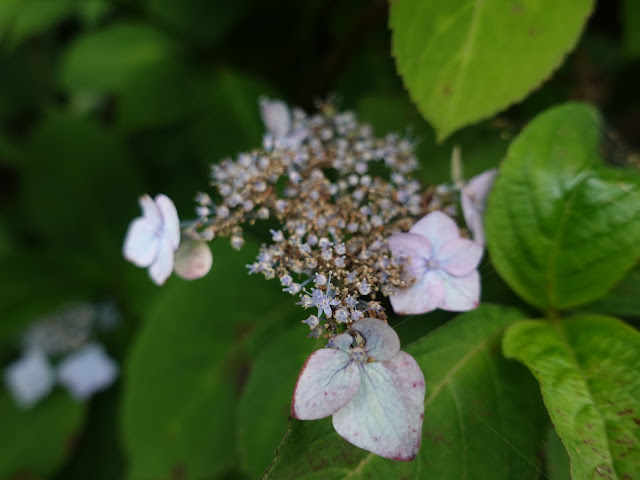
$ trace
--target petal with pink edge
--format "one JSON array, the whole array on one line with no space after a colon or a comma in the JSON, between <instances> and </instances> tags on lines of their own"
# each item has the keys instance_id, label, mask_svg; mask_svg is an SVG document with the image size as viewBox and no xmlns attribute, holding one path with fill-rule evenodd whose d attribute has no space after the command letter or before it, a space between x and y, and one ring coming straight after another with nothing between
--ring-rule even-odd
<instances>
[{"instance_id":1,"label":"petal with pink edge","mask_svg":"<svg viewBox=\"0 0 640 480\"><path fill-rule=\"evenodd\" d=\"M162 194L160 194L155 197L155 201L162 216L163 221L164 233L170 240L174 251L178 248L180 241L180 227L179 218L174 204L170 198Z\"/></svg>"},{"instance_id":2,"label":"petal with pink edge","mask_svg":"<svg viewBox=\"0 0 640 480\"><path fill-rule=\"evenodd\" d=\"M204 241L191 239L187 239L181 243L175 254L175 261L174 270L180 277L187 280L191 280L200 278L207 274L211 269L213 258L211 250Z\"/></svg>"},{"instance_id":3,"label":"petal with pink edge","mask_svg":"<svg viewBox=\"0 0 640 480\"><path fill-rule=\"evenodd\" d=\"M410 228L409 233L419 234L427 238L431 242L434 252L438 250L441 244L459 237L459 230L453 219L440 211L435 211L428 214L416 223Z\"/></svg>"},{"instance_id":4,"label":"petal with pink edge","mask_svg":"<svg viewBox=\"0 0 640 480\"><path fill-rule=\"evenodd\" d=\"M384 457L397 460L410 461L416 457L420 445L424 407L425 385L423 374L416 361L404 351L384 362L374 362L360 366L363 370L361 385L353 399L333 415L333 424L337 433L354 445Z\"/></svg>"},{"instance_id":5,"label":"petal with pink edge","mask_svg":"<svg viewBox=\"0 0 640 480\"><path fill-rule=\"evenodd\" d=\"M415 283L407 289L399 290L393 295L389 297L394 312L398 314L418 314L430 312L438 307L444 298L444 289L442 277L434 271L430 271L425 274L423 278Z\"/></svg>"},{"instance_id":6,"label":"petal with pink edge","mask_svg":"<svg viewBox=\"0 0 640 480\"><path fill-rule=\"evenodd\" d=\"M480 278L477 271L473 270L469 275L462 277L453 277L442 271L438 272L443 279L444 293L444 297L439 307L444 310L453 311L465 311L474 309L479 305L480 293Z\"/></svg>"},{"instance_id":7,"label":"petal with pink edge","mask_svg":"<svg viewBox=\"0 0 640 480\"><path fill-rule=\"evenodd\" d=\"M347 404L354 396L360 385L360 372L348 353L336 349L326 348L317 351L309 356L299 375L294 392L291 410L293 416L301 420L312 420L327 417Z\"/></svg>"},{"instance_id":8,"label":"petal with pink edge","mask_svg":"<svg viewBox=\"0 0 640 480\"><path fill-rule=\"evenodd\" d=\"M361 334L365 340L365 350L368 356L372 357L377 361L382 362L394 356L400 349L400 341L398 336L394 329L385 322L375 318L365 318L354 323L351 328Z\"/></svg>"},{"instance_id":9,"label":"petal with pink edge","mask_svg":"<svg viewBox=\"0 0 640 480\"><path fill-rule=\"evenodd\" d=\"M123 255L129 261L140 267L147 267L152 264L157 257L159 245L159 240L157 236L157 226L146 217L141 217L132 221L128 228L123 247Z\"/></svg>"},{"instance_id":10,"label":"petal with pink edge","mask_svg":"<svg viewBox=\"0 0 640 480\"><path fill-rule=\"evenodd\" d=\"M174 251L173 246L169 238L163 237L158 241L159 247L157 256L154 262L149 266L149 274L152 280L158 285L163 285L173 270L174 264Z\"/></svg>"},{"instance_id":11,"label":"petal with pink edge","mask_svg":"<svg viewBox=\"0 0 640 480\"><path fill-rule=\"evenodd\" d=\"M478 266L483 253L483 248L472 241L467 239L457 238L441 245L436 258L439 266L448 273L455 276L463 276L467 275Z\"/></svg>"}]
</instances>

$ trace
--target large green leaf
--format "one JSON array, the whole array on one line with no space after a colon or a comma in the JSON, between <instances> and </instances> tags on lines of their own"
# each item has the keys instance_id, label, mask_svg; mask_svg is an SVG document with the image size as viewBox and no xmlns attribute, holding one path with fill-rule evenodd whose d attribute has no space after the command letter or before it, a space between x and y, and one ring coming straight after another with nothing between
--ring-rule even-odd
<instances>
[{"instance_id":1,"label":"large green leaf","mask_svg":"<svg viewBox=\"0 0 640 480\"><path fill-rule=\"evenodd\" d=\"M546 430L546 416L533 379L518 365L503 358L498 350L503 328L523 318L517 310L486 305L464 314L405 348L420 364L427 384L422 443L417 459L409 463L391 461L351 446L334 432L328 420L306 422L292 421L290 431L266 475L267 479L359 479L370 478L443 479L480 478L525 480L538 478L537 453L543 443Z\"/></svg>"},{"instance_id":2,"label":"large green leaf","mask_svg":"<svg viewBox=\"0 0 640 480\"><path fill-rule=\"evenodd\" d=\"M0 390L0 423L2 427L2 435L0 435L0 479L29 478L29 475L50 475L72 451L75 437L79 432L84 415L84 406L73 401L65 393L57 392L43 400L31 410L24 411L17 408L6 390Z\"/></svg>"},{"instance_id":3,"label":"large green leaf","mask_svg":"<svg viewBox=\"0 0 640 480\"><path fill-rule=\"evenodd\" d=\"M568 450L571 461L572 479L599 478L617 480L640 478L640 362L640 333L615 318L592 315L582 315L553 323L530 320L517 323L508 329L503 340L504 354L524 362L538 379L547 410L559 436Z\"/></svg>"},{"instance_id":4,"label":"large green leaf","mask_svg":"<svg viewBox=\"0 0 640 480\"><path fill-rule=\"evenodd\" d=\"M236 440L236 408L238 400L238 388L246 374L248 343L260 332L277 333L277 325L288 319L289 298L275 294L262 278L248 277L244 265L250 261L250 248L234 254L228 245L216 242L213 269L209 276L190 283L172 277L168 282L159 301L149 313L146 323L132 350L125 372L123 415L124 442L130 461L129 477L133 479L166 478L173 476L192 478L209 478L231 468L237 463Z\"/></svg>"},{"instance_id":5,"label":"large green leaf","mask_svg":"<svg viewBox=\"0 0 640 480\"><path fill-rule=\"evenodd\" d=\"M259 477L273 458L273 454L287 431L287 420L290 414L290 406L296 379L305 360L312 351L325 345L325 340L312 340L304 338L309 331L306 325L297 325L283 333L265 347L255 360L253 368L240 401L238 412L238 443L241 462L244 470L253 478Z\"/></svg>"},{"instance_id":6,"label":"large green leaf","mask_svg":"<svg viewBox=\"0 0 640 480\"><path fill-rule=\"evenodd\" d=\"M411 97L425 117L435 126L438 139L442 140L461 127L488 117L525 97L532 90L540 85L562 61L567 52L573 47L593 6L593 0L570 0L559 2L544 0L530 0L526 2L506 2L502 0L459 0L443 2L434 0L403 0L391 2L390 24L393 32L392 47L398 68Z\"/></svg>"},{"instance_id":7,"label":"large green leaf","mask_svg":"<svg viewBox=\"0 0 640 480\"><path fill-rule=\"evenodd\" d=\"M175 51L175 46L168 36L146 24L122 21L118 23L114 23L100 30L91 32L77 38L72 46L67 50L63 59L60 75L60 83L68 89L94 91L117 90L123 87L135 73L168 57Z\"/></svg>"},{"instance_id":8,"label":"large green leaf","mask_svg":"<svg viewBox=\"0 0 640 480\"><path fill-rule=\"evenodd\" d=\"M8 42L10 46L14 47L30 36L38 34L47 30L54 26L62 20L72 14L75 6L73 0L4 0L4 7L0 8L0 28L6 28L8 31Z\"/></svg>"},{"instance_id":9,"label":"large green leaf","mask_svg":"<svg viewBox=\"0 0 640 480\"><path fill-rule=\"evenodd\" d=\"M486 218L488 246L495 267L510 287L531 304L544 309L563 309L586 303L604 295L636 262L640 253L640 176L638 172L605 168L598 151L601 131L598 115L591 107L578 104L567 104L549 110L535 118L511 145L489 199Z\"/></svg>"}]
</instances>

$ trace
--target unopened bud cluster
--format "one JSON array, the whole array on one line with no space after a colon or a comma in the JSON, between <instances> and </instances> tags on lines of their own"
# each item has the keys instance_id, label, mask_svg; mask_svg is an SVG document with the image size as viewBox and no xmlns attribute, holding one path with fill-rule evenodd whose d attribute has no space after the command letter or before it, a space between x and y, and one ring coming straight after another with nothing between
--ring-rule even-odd
<instances>
[{"instance_id":1,"label":"unopened bud cluster","mask_svg":"<svg viewBox=\"0 0 640 480\"><path fill-rule=\"evenodd\" d=\"M242 226L259 220L276 219L279 228L271 230L272 242L262 246L255 262L248 266L249 272L261 274L268 279L277 278L286 292L300 296L301 307L318 310L304 321L311 329L310 336L331 337L342 329L339 325L350 324L365 317L386 318L380 299L410 285L411 277L403 273L406 259L392 258L386 240L394 232L405 232L419 219L431 211L444 208L451 202L449 195L432 188L423 192L419 183L409 176L417 167L412 141L392 133L382 138L375 137L370 126L359 124L351 112L338 113L332 104L320 104L318 114L308 115L297 109L277 127L264 137L263 148L212 165L211 185L216 189L214 194L201 193L196 196L198 219L189 229L208 241L218 236L229 236L233 247L240 250L244 243Z\"/></svg>"}]
</instances>

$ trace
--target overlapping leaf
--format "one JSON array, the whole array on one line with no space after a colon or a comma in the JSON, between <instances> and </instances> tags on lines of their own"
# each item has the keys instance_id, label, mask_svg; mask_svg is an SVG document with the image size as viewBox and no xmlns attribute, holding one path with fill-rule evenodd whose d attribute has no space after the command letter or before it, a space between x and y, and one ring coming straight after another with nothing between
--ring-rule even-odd
<instances>
[{"instance_id":1,"label":"overlapping leaf","mask_svg":"<svg viewBox=\"0 0 640 480\"><path fill-rule=\"evenodd\" d=\"M508 329L504 338L503 347L505 354L524 362L538 379L548 412L559 436L568 450L571 461L572 479L601 478L615 480L640 478L640 345L640 333L611 317L583 315L553 323L529 320L518 323Z\"/></svg>"}]
</instances>

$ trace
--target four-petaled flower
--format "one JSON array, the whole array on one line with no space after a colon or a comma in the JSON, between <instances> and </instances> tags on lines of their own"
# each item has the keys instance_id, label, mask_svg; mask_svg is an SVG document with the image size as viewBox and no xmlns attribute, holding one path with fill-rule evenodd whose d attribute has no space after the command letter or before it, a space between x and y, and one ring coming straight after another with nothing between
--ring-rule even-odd
<instances>
[{"instance_id":1,"label":"four-petaled flower","mask_svg":"<svg viewBox=\"0 0 640 480\"><path fill-rule=\"evenodd\" d=\"M407 289L396 291L390 298L391 304L395 312L401 314L417 314L429 312L437 308L452 311L465 311L478 307L480 292L480 278L476 268L482 256L483 249L471 240L460 238L458 227L452 219L440 211L434 211L424 217L411 227L408 233L393 234L388 240L389 247L394 256L408 259L407 272L408 276L415 279L414 283Z\"/></svg>"},{"instance_id":2,"label":"four-petaled flower","mask_svg":"<svg viewBox=\"0 0 640 480\"><path fill-rule=\"evenodd\" d=\"M461 203L463 215L466 223L473 236L474 241L480 245L484 245L485 241L483 217L486 206L486 201L495 179L498 172L497 169L490 169L470 179L466 184L461 187Z\"/></svg>"},{"instance_id":3,"label":"four-petaled flower","mask_svg":"<svg viewBox=\"0 0 640 480\"><path fill-rule=\"evenodd\" d=\"M348 333L343 333L333 338L327 348L316 351L307 360L299 376L293 396L292 414L296 419L307 420L318 419L331 415L334 427L338 434L353 444L384 457L399 460L409 461L416 457L420 444L424 407L425 385L423 374L417 362L407 353L400 351L400 341L394 330L383 321L373 318L365 318L351 325L355 337Z\"/></svg>"},{"instance_id":4,"label":"four-petaled flower","mask_svg":"<svg viewBox=\"0 0 640 480\"><path fill-rule=\"evenodd\" d=\"M174 265L174 253L180 244L180 227L177 213L174 203L166 196L161 194L156 196L154 201L150 196L145 194L140 198L139 203L142 209L143 215L133 220L128 229L123 248L125 258L140 267L149 267L149 275L156 284L162 285L172 272Z\"/></svg>"},{"instance_id":5,"label":"four-petaled flower","mask_svg":"<svg viewBox=\"0 0 640 480\"><path fill-rule=\"evenodd\" d=\"M116 380L118 373L118 367L114 360L106 354L103 347L95 343L91 343L65 357L58 367L58 376L60 383L65 386L75 400L83 400L89 398L95 393L108 387Z\"/></svg>"}]
</instances>

